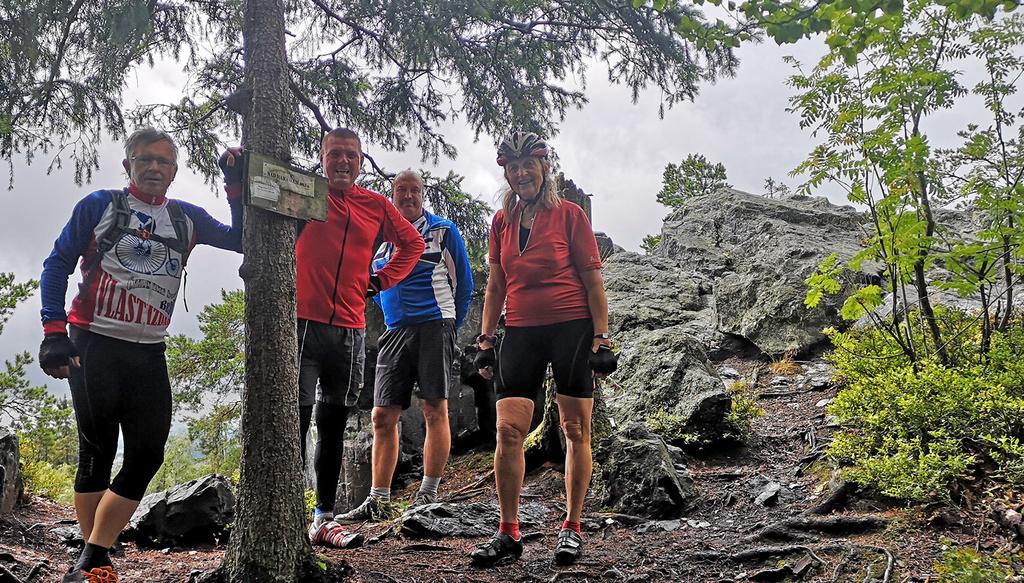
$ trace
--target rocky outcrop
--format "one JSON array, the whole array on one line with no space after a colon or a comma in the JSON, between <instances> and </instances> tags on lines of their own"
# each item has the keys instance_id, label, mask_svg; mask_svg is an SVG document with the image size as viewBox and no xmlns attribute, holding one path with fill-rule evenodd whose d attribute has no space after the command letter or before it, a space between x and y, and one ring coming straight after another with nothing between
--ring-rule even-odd
<instances>
[{"instance_id":1,"label":"rocky outcrop","mask_svg":"<svg viewBox=\"0 0 1024 583\"><path fill-rule=\"evenodd\" d=\"M24 486L20 465L19 442L17 435L7 430L0 430L0 515L7 514L13 510L22 494Z\"/></svg>"},{"instance_id":2,"label":"rocky outcrop","mask_svg":"<svg viewBox=\"0 0 1024 583\"><path fill-rule=\"evenodd\" d=\"M625 332L640 330L652 330L685 323L694 323L693 329L714 329L712 296L713 284L711 279L691 270L686 270L673 258L644 256L631 252L615 253L605 261L604 276L611 330L616 337Z\"/></svg>"},{"instance_id":3,"label":"rocky outcrop","mask_svg":"<svg viewBox=\"0 0 1024 583\"><path fill-rule=\"evenodd\" d=\"M706 357L704 345L688 333L687 325L676 325L656 330L635 332L622 345L618 369L610 378L619 385L618 390L608 392L608 406L612 416L620 422L629 420L648 422L656 414L682 432L703 441L721 433L723 421L730 408L731 401L723 383Z\"/></svg>"},{"instance_id":4,"label":"rocky outcrop","mask_svg":"<svg viewBox=\"0 0 1024 583\"><path fill-rule=\"evenodd\" d=\"M842 324L837 310L845 300L846 292L827 299L816 309L808 310L803 303L807 288L804 282L833 251L845 262L861 249L863 214L851 207L833 206L826 199L796 196L782 200L769 199L732 189L724 189L711 195L695 198L666 218L656 256L675 260L681 265L713 279L715 324L718 331L744 337L765 353L776 355L791 351L807 351L826 340L820 330L828 326Z\"/></svg>"},{"instance_id":5,"label":"rocky outcrop","mask_svg":"<svg viewBox=\"0 0 1024 583\"><path fill-rule=\"evenodd\" d=\"M679 516L695 501L697 494L690 476L685 467L677 465L664 441L646 427L638 423L633 423L604 439L595 451L594 456L599 468L601 487L603 491L603 505L619 512L653 518L671 518Z\"/></svg>"},{"instance_id":6,"label":"rocky outcrop","mask_svg":"<svg viewBox=\"0 0 1024 583\"><path fill-rule=\"evenodd\" d=\"M624 252L623 248L615 244L612 240L606 233L597 231L599 232L595 232L595 238L598 246L599 254L602 260L605 260L615 253Z\"/></svg>"},{"instance_id":7,"label":"rocky outcrop","mask_svg":"<svg viewBox=\"0 0 1024 583\"><path fill-rule=\"evenodd\" d=\"M144 497L131 520L130 527L137 540L160 545L171 545L186 542L213 542L224 536L227 525L234 521L235 498L227 478L215 475L209 475Z\"/></svg>"}]
</instances>

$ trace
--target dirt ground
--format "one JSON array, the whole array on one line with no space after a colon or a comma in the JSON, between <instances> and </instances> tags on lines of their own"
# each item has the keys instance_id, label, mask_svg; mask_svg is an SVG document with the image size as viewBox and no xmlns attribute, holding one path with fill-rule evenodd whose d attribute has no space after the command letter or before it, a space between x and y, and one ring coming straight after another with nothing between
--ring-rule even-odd
<instances>
[{"instance_id":1,"label":"dirt ground","mask_svg":"<svg viewBox=\"0 0 1024 583\"><path fill-rule=\"evenodd\" d=\"M467 555L483 538L423 540L394 534L393 524L356 525L370 542L357 550L316 549L331 560L346 561L352 568L351 581L384 582L613 581L734 582L747 581L811 581L874 582L938 581L933 570L944 545L973 547L989 553L1009 545L986 515L986 502L998 493L961 494L962 505L931 508L901 507L857 496L826 514L802 514L823 502L830 495L829 472L823 463L815 463L830 435L824 401L835 396L836 388L796 389L764 372L764 364L736 361L723 363L749 378L755 367L761 367L757 387L759 405L766 413L754 421L752 435L746 446L708 452L686 460L701 500L683 517L678 530L640 533L638 518L602 512L593 496L588 497L584 519L585 557L572 567L556 567L551 560L564 500L560 467L542 467L528 474L523 499L541 500L552 509L544 528L525 531L526 546L522 559L487 570L470 567ZM49 531L61 521L73 519L73 510L38 497L0 522L0 583L56 582L76 557ZM124 583L187 582L193 573L217 566L224 547L142 549L128 542L113 560ZM453 459L441 488L442 500L494 501L493 480L488 477L490 453L479 451ZM782 486L776 504L764 506L753 501L771 481Z\"/></svg>"}]
</instances>

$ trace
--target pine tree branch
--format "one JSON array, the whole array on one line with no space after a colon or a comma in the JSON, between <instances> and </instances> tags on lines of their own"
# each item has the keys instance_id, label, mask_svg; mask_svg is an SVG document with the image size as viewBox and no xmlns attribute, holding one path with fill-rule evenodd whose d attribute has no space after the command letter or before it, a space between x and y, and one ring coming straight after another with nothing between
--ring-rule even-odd
<instances>
[{"instance_id":1,"label":"pine tree branch","mask_svg":"<svg viewBox=\"0 0 1024 583\"><path fill-rule=\"evenodd\" d=\"M307 96L303 92L294 80L289 80L289 87L296 99L311 111L320 126L321 130L326 133L332 130L332 126L328 123L319 107ZM292 68L293 72L296 70Z\"/></svg>"}]
</instances>

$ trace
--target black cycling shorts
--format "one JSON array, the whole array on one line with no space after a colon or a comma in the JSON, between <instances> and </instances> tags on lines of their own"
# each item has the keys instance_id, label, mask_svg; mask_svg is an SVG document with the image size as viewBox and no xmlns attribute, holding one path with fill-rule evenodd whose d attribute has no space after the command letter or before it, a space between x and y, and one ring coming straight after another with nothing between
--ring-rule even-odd
<instances>
[{"instance_id":1,"label":"black cycling shorts","mask_svg":"<svg viewBox=\"0 0 1024 583\"><path fill-rule=\"evenodd\" d=\"M165 446L171 425L172 399L165 357L165 343L144 344L120 340L71 326L69 330L70 337L80 355L81 367L71 367L69 380L79 437L79 462L74 488L77 493L96 493L108 489L129 500L139 501L163 462ZM121 469L111 482L111 474L117 451L119 431L123 437L124 445Z\"/></svg>"},{"instance_id":2,"label":"black cycling shorts","mask_svg":"<svg viewBox=\"0 0 1024 583\"><path fill-rule=\"evenodd\" d=\"M376 366L374 394L374 406L400 406L404 409L410 407L414 384L418 386L418 395L421 399L434 400L447 399L452 378L456 337L453 319L440 319L386 331L381 336L378 343L379 351Z\"/></svg>"},{"instance_id":3,"label":"black cycling shorts","mask_svg":"<svg viewBox=\"0 0 1024 583\"><path fill-rule=\"evenodd\" d=\"M541 391L547 367L550 362L557 394L580 398L592 398L594 393L592 372L589 366L589 355L593 340L593 324L591 319L580 319L542 326L522 327L506 327L504 337L497 349L498 364L495 379L497 399L512 397L522 397L537 400L543 397Z\"/></svg>"},{"instance_id":4,"label":"black cycling shorts","mask_svg":"<svg viewBox=\"0 0 1024 583\"><path fill-rule=\"evenodd\" d=\"M312 406L315 402L351 406L356 404L362 387L365 361L365 329L340 327L298 318L299 364L299 406Z\"/></svg>"}]
</instances>

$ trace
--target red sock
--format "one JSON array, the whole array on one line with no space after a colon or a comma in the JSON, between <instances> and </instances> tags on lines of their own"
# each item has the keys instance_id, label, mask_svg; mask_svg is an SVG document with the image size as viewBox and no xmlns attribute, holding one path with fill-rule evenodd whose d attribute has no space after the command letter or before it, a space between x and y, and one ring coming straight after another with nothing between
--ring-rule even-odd
<instances>
[{"instance_id":1,"label":"red sock","mask_svg":"<svg viewBox=\"0 0 1024 583\"><path fill-rule=\"evenodd\" d=\"M505 523L507 522L500 522L498 532L506 534L512 537L513 539L518 540L521 538L519 523L517 522Z\"/></svg>"},{"instance_id":2,"label":"red sock","mask_svg":"<svg viewBox=\"0 0 1024 583\"><path fill-rule=\"evenodd\" d=\"M581 533L581 522L570 522L568 519L563 522L562 528L564 529L568 528L573 530L577 533Z\"/></svg>"}]
</instances>

